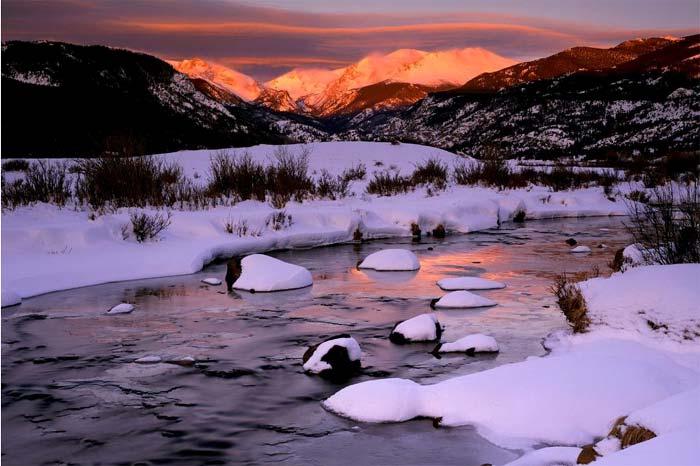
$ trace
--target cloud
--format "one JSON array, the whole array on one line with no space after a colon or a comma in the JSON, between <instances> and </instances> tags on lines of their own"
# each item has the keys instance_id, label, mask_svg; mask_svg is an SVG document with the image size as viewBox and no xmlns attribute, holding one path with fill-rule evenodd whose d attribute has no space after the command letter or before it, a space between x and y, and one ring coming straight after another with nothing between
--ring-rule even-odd
<instances>
[{"instance_id":1,"label":"cloud","mask_svg":"<svg viewBox=\"0 0 700 466\"><path fill-rule=\"evenodd\" d=\"M624 28L619 29L546 18L519 17L502 13L457 11L433 13L404 11L397 13L311 13L290 9L254 6L223 0L124 0L118 1L78 0L3 0L2 29L4 39L44 39L83 43L97 43L143 51L167 58L180 59L199 56L232 66L263 80L295 67L306 66L333 68L346 65L372 52L387 52L400 48L417 48L427 50L472 47L482 47L511 58L522 59L543 56L574 45L608 46L633 37L656 35L685 35L696 31L671 29L647 30Z\"/></svg>"}]
</instances>

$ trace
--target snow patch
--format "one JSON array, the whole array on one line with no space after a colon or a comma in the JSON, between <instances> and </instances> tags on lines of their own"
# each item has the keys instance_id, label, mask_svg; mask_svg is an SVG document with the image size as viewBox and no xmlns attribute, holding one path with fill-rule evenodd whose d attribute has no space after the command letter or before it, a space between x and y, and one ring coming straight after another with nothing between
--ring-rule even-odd
<instances>
[{"instance_id":1,"label":"snow patch","mask_svg":"<svg viewBox=\"0 0 700 466\"><path fill-rule=\"evenodd\" d=\"M386 249L369 255L357 267L361 269L372 269L378 271L413 271L420 269L420 263L416 255L411 251L403 249Z\"/></svg>"}]
</instances>

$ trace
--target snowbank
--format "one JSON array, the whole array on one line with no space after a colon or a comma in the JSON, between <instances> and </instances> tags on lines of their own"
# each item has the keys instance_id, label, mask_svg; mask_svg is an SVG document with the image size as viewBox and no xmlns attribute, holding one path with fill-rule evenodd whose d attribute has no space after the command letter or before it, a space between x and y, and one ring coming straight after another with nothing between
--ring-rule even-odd
<instances>
[{"instance_id":1,"label":"snowbank","mask_svg":"<svg viewBox=\"0 0 700 466\"><path fill-rule=\"evenodd\" d=\"M241 276L233 283L233 289L244 290L254 292L266 292L292 290L311 286L313 282L311 273L303 267L287 263L277 259L261 254L254 254L244 257L241 262L242 268Z\"/></svg>"},{"instance_id":2,"label":"snowbank","mask_svg":"<svg viewBox=\"0 0 700 466\"><path fill-rule=\"evenodd\" d=\"M426 341L434 341L440 338L442 331L437 317L433 314L422 314L399 323L393 329L390 335L390 341L400 344L404 343Z\"/></svg>"},{"instance_id":3,"label":"snowbank","mask_svg":"<svg viewBox=\"0 0 700 466\"><path fill-rule=\"evenodd\" d=\"M676 466L697 466L700 456L700 444L698 440L700 430L696 425L694 429L679 431L651 439L632 446L611 455L600 458L591 464L598 466L657 466L661 465Z\"/></svg>"},{"instance_id":4,"label":"snowbank","mask_svg":"<svg viewBox=\"0 0 700 466\"><path fill-rule=\"evenodd\" d=\"M456 277L452 278L447 278L439 280L437 284L440 288L447 291L462 290L488 290L505 288L506 285L497 281L476 277Z\"/></svg>"},{"instance_id":5,"label":"snowbank","mask_svg":"<svg viewBox=\"0 0 700 466\"><path fill-rule=\"evenodd\" d=\"M17 305L21 303L21 297L17 294L11 290L7 290L3 288L0 293L1 307L7 307Z\"/></svg>"},{"instance_id":6,"label":"snowbank","mask_svg":"<svg viewBox=\"0 0 700 466\"><path fill-rule=\"evenodd\" d=\"M697 436L700 430L700 339L689 331L700 328L697 312L700 299L697 279L700 275L700 264L638 267L606 278L596 278L580 283L593 322L589 333L578 335L561 333L547 342L550 354L443 381L432 385L421 385L408 380L392 379L365 382L344 388L326 400L323 405L334 413L360 421L399 422L418 417L432 417L447 425L474 425L484 437L504 447L525 448L543 444L569 446L591 444L595 439L605 438L594 447L605 456L594 463L612 465L691 464L698 459ZM659 437L618 451L613 438L606 438L616 420L626 415L625 426L639 425L654 431ZM537 461L569 463L577 449L548 449L522 457L515 465L543 464ZM653 326L646 321L655 318Z\"/></svg>"},{"instance_id":7,"label":"snowbank","mask_svg":"<svg viewBox=\"0 0 700 466\"><path fill-rule=\"evenodd\" d=\"M473 334L461 338L453 342L444 343L439 345L435 348L435 352L439 353L456 352L465 352L471 354L479 352L499 352L499 347L497 342L493 337L481 334Z\"/></svg>"},{"instance_id":8,"label":"snowbank","mask_svg":"<svg viewBox=\"0 0 700 466\"><path fill-rule=\"evenodd\" d=\"M420 416L442 419L444 426L474 425L484 437L504 447L519 448L545 443L562 445L585 444L608 433L611 420L691 387L697 382L697 374L657 351L635 342L603 339L578 345L563 354L537 358L451 379L432 385L423 386L407 380L393 379L365 382L347 387L325 401L323 405L333 412L358 421L389 422L405 421Z\"/></svg>"},{"instance_id":9,"label":"snowbank","mask_svg":"<svg viewBox=\"0 0 700 466\"><path fill-rule=\"evenodd\" d=\"M369 255L357 267L361 269L372 269L378 271L413 271L420 269L420 263L416 255L411 251L403 249L385 249Z\"/></svg>"},{"instance_id":10,"label":"snowbank","mask_svg":"<svg viewBox=\"0 0 700 466\"><path fill-rule=\"evenodd\" d=\"M345 337L343 338L333 338L322 343L315 348L303 365L304 370L313 373L320 373L327 370L333 370L332 361L328 361L327 355L332 348L337 347L345 348L347 355L349 361L360 361L362 354L361 349L357 341L351 337Z\"/></svg>"},{"instance_id":11,"label":"snowbank","mask_svg":"<svg viewBox=\"0 0 700 466\"><path fill-rule=\"evenodd\" d=\"M42 204L2 212L2 288L25 298L48 292L109 282L195 273L212 260L280 249L313 247L350 241L358 228L366 239L396 236L410 236L410 224L416 222L427 232L442 224L449 232L464 233L495 227L511 218L517 209L526 209L528 219L606 215L625 215L624 202L610 202L599 187L566 192L552 192L543 187L499 191L487 188L449 185L446 190L427 197L425 189L391 197L378 197L365 194L366 187L375 172L389 170L404 174L410 174L417 164L434 155L450 167L463 159L446 151L418 145L353 142L310 143L309 172L318 175L323 168L335 175L360 163L366 165L367 175L364 180L353 181L350 186L350 197L335 201L323 200L307 200L302 204L291 202L284 209L293 221L286 228L275 230L266 226L266 219L277 211L266 203L251 201L197 211L174 211L171 225L160 236L160 241L141 243L122 240L121 227L129 222L129 209L123 209L91 219L88 212ZM184 173L199 183L206 183L211 151L181 151L156 156L182 165ZM268 163L275 146L256 146L234 152L248 152L254 160ZM246 224L256 235L239 235L227 233L224 224L229 220ZM301 151L301 145L288 145L291 152Z\"/></svg>"},{"instance_id":12,"label":"snowbank","mask_svg":"<svg viewBox=\"0 0 700 466\"><path fill-rule=\"evenodd\" d=\"M633 267L623 273L617 273L608 278L594 278L578 284L587 303L588 313L592 325L631 333L659 341L673 340L690 344L697 339L700 331L700 288L699 284L700 264L676 264Z\"/></svg>"},{"instance_id":13,"label":"snowbank","mask_svg":"<svg viewBox=\"0 0 700 466\"><path fill-rule=\"evenodd\" d=\"M434 308L461 308L459 309L482 307L488 307L497 305L497 303L489 299L470 292L461 290L463 291L456 291L448 293L434 303Z\"/></svg>"}]
</instances>

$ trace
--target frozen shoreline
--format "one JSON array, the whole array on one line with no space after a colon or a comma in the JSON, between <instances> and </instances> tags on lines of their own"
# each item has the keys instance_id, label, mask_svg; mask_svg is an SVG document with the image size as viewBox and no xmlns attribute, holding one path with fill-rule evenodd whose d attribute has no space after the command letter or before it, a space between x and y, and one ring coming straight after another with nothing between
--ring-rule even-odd
<instances>
[{"instance_id":1,"label":"frozen shoreline","mask_svg":"<svg viewBox=\"0 0 700 466\"><path fill-rule=\"evenodd\" d=\"M308 248L352 241L356 228L361 231L364 239L410 236L410 223L417 222L425 233L442 224L451 233L465 233L497 227L500 223L510 221L516 212L524 210L528 219L623 215L626 211L623 200L609 201L599 187L569 191L553 192L543 187L498 191L494 189L451 185L444 191L429 197L424 188L399 196L381 197L365 195L365 188L373 173L387 169L401 173L411 173L415 165L431 157L437 157L451 167L463 158L434 148L407 144L397 146L381 143L312 143L308 169L314 177L324 168L335 175L362 162L368 169L364 180L351 182L351 197L335 201L313 200L302 203L290 202L284 210L292 217L292 226L276 231L265 226L268 216L277 211L267 203L247 200L230 207L220 207L196 211L173 211L172 223L159 240L141 244L121 237L121 226L129 222L129 208L90 219L87 211L41 204L2 213L2 295L13 293L24 298L56 291L111 282L195 273L216 259L282 249ZM187 176L206 175L210 151L186 151L156 156L181 163ZM224 222L247 222L249 229L261 235L239 237L224 230ZM246 150L255 160L268 160L274 146L257 146ZM289 146L292 151L299 150L301 145Z\"/></svg>"}]
</instances>

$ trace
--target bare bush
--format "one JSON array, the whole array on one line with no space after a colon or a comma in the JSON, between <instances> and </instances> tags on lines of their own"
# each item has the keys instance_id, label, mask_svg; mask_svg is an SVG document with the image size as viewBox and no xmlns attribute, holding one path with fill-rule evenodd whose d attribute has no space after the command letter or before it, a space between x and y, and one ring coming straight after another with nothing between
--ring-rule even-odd
<instances>
[{"instance_id":1,"label":"bare bush","mask_svg":"<svg viewBox=\"0 0 700 466\"><path fill-rule=\"evenodd\" d=\"M317 196L334 200L346 197L348 196L349 184L349 180L342 175L336 176L331 175L327 170L323 169L319 178L316 183L315 190Z\"/></svg>"},{"instance_id":2,"label":"bare bush","mask_svg":"<svg viewBox=\"0 0 700 466\"><path fill-rule=\"evenodd\" d=\"M433 189L445 189L448 179L448 170L447 166L434 156L420 163L416 164L413 174L411 176L411 183L414 185L432 185Z\"/></svg>"},{"instance_id":3,"label":"bare bush","mask_svg":"<svg viewBox=\"0 0 700 466\"><path fill-rule=\"evenodd\" d=\"M153 239L155 238L171 224L171 215L169 211L165 216L161 213L157 213L150 215L144 212L132 212L130 215L130 219L132 227L132 231L137 241L142 242ZM124 229L122 233L124 236Z\"/></svg>"},{"instance_id":4,"label":"bare bush","mask_svg":"<svg viewBox=\"0 0 700 466\"><path fill-rule=\"evenodd\" d=\"M390 196L405 193L414 189L414 186L410 178L402 176L398 173L394 173L387 171L383 171L381 172L375 172L366 189L368 194L374 194L382 196Z\"/></svg>"},{"instance_id":5,"label":"bare bush","mask_svg":"<svg viewBox=\"0 0 700 466\"><path fill-rule=\"evenodd\" d=\"M83 159L75 160L74 169L78 176L76 183L76 196L80 202L87 203L95 209L107 206L115 208L126 207L165 206L174 202L172 188L183 180L182 168L174 163L169 163L151 156L135 157L127 157L112 155L104 155L94 159Z\"/></svg>"},{"instance_id":6,"label":"bare bush","mask_svg":"<svg viewBox=\"0 0 700 466\"><path fill-rule=\"evenodd\" d=\"M308 162L310 151L306 146L299 153L294 154L285 147L281 146L276 149L273 155L274 163L268 169L267 178L268 190L272 196L276 197L275 204L282 206L292 199L300 202L312 193L314 186L313 181L308 174Z\"/></svg>"},{"instance_id":7,"label":"bare bush","mask_svg":"<svg viewBox=\"0 0 700 466\"><path fill-rule=\"evenodd\" d=\"M23 205L27 205L37 202L53 203L59 206L64 206L71 196L71 183L68 177L68 169L66 164L61 162L41 161L31 163L25 173L24 177L7 183L3 175L2 184L2 207L11 209Z\"/></svg>"},{"instance_id":8,"label":"bare bush","mask_svg":"<svg viewBox=\"0 0 700 466\"><path fill-rule=\"evenodd\" d=\"M292 216L284 210L278 210L269 215L266 220L266 224L268 228L277 231L286 229L292 226L293 222Z\"/></svg>"},{"instance_id":9,"label":"bare bush","mask_svg":"<svg viewBox=\"0 0 700 466\"><path fill-rule=\"evenodd\" d=\"M2 164L2 170L7 172L20 171L24 171L28 170L30 165L28 161L23 159L12 159L7 161Z\"/></svg>"},{"instance_id":10,"label":"bare bush","mask_svg":"<svg viewBox=\"0 0 700 466\"><path fill-rule=\"evenodd\" d=\"M234 234L239 237L252 236L256 237L261 235L263 233L259 230L251 227L246 219L235 219L228 217L224 223L224 229L227 233Z\"/></svg>"},{"instance_id":11,"label":"bare bush","mask_svg":"<svg viewBox=\"0 0 700 466\"><path fill-rule=\"evenodd\" d=\"M669 184L662 187L658 187L653 190L648 203L644 204L631 202L627 204L630 212L629 221L626 226L634 239L635 243L639 244L645 262L661 264L694 263L700 262L700 191L696 182L683 186Z\"/></svg>"},{"instance_id":12,"label":"bare bush","mask_svg":"<svg viewBox=\"0 0 700 466\"><path fill-rule=\"evenodd\" d=\"M254 161L248 152L241 155L231 154L226 151L219 151L210 158L210 175L208 189L209 195L222 196L233 196L240 200L247 200L252 199L264 202L267 186L267 174L264 166Z\"/></svg>"},{"instance_id":13,"label":"bare bush","mask_svg":"<svg viewBox=\"0 0 700 466\"><path fill-rule=\"evenodd\" d=\"M344 170L342 176L345 181L350 182L350 181L363 180L365 177L367 172L366 165L362 163L359 163L355 166Z\"/></svg>"}]
</instances>

